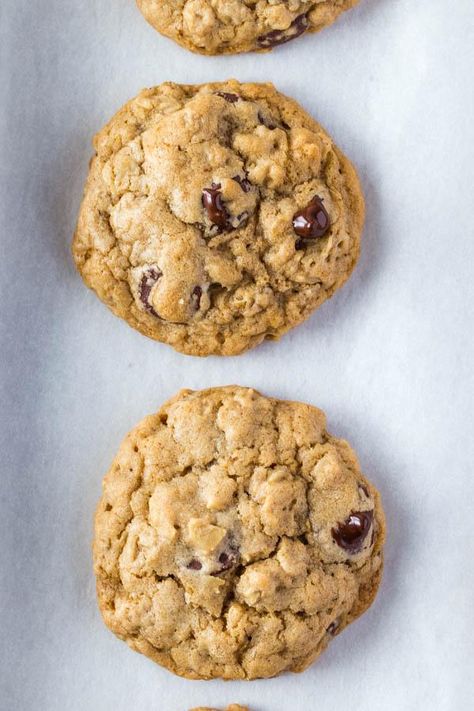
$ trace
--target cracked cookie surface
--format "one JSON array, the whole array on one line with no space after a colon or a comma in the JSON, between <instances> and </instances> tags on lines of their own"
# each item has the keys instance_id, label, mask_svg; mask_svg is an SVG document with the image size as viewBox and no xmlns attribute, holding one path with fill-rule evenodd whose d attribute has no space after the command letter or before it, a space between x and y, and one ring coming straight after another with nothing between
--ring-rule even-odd
<instances>
[{"instance_id":1,"label":"cracked cookie surface","mask_svg":"<svg viewBox=\"0 0 474 711\"><path fill-rule=\"evenodd\" d=\"M310 405L267 398L252 389L231 386L194 392L185 389L144 420L126 437L105 479L95 521L94 561L99 606L107 627L132 647L180 676L196 679L250 679L274 676L285 671L302 671L315 660L335 635L366 610L375 596L381 576L385 522L378 493L362 474L354 453L347 443L328 434L323 413Z\"/></svg>"},{"instance_id":2,"label":"cracked cookie surface","mask_svg":"<svg viewBox=\"0 0 474 711\"><path fill-rule=\"evenodd\" d=\"M147 21L161 33L193 51L211 55L267 50L292 40L307 32L316 32L333 23L341 13L355 6L359 0L137 0L137 4Z\"/></svg>"},{"instance_id":3,"label":"cracked cookie surface","mask_svg":"<svg viewBox=\"0 0 474 711\"><path fill-rule=\"evenodd\" d=\"M358 258L364 208L356 172L328 135L297 103L281 95L271 84L242 84L232 81L190 87L168 83L144 91L126 105L95 138L96 154L92 160L73 244L75 262L84 280L113 311L145 335L172 345L176 350L193 355L238 354L268 338L275 339L305 319L347 280Z\"/></svg>"}]
</instances>

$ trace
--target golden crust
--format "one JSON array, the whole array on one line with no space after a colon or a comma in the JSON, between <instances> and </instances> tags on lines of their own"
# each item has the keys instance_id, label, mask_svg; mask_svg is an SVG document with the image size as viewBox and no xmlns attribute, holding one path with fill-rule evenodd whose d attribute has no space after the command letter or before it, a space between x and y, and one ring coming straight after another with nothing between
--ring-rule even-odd
<instances>
[{"instance_id":1,"label":"golden crust","mask_svg":"<svg viewBox=\"0 0 474 711\"><path fill-rule=\"evenodd\" d=\"M84 281L115 313L145 335L172 345L176 350L193 355L236 355L268 338L275 339L303 321L347 280L357 262L364 216L364 204L356 172L325 131L296 102L280 94L271 84L242 84L232 81L190 87L168 83L144 91L123 107L95 138L96 155L92 160L73 244L74 259ZM323 237L300 242L291 223L296 212L307 206L316 194L322 200L330 223ZM221 232L203 206L203 194L218 184L230 226Z\"/></svg>"},{"instance_id":2,"label":"golden crust","mask_svg":"<svg viewBox=\"0 0 474 711\"><path fill-rule=\"evenodd\" d=\"M347 443L328 434L323 413L310 405L269 399L248 388L231 386L195 392L183 390L153 415L146 418L128 435L104 480L103 494L95 518L94 562L99 606L107 626L130 646L176 674L191 679L250 679L274 676L285 671L301 672L321 654L333 636L364 612L374 599L381 578L385 524L379 493L362 474L354 453ZM340 531L353 516L366 520L368 526L354 543L340 538Z\"/></svg>"}]
</instances>

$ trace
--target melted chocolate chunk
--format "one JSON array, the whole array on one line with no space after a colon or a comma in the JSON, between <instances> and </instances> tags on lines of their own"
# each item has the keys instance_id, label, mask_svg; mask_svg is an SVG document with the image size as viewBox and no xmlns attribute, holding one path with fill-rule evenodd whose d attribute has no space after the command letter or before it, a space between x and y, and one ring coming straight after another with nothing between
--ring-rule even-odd
<instances>
[{"instance_id":1,"label":"melted chocolate chunk","mask_svg":"<svg viewBox=\"0 0 474 711\"><path fill-rule=\"evenodd\" d=\"M257 46L260 48L271 48L283 44L296 38L303 34L307 30L309 25L308 14L304 13L295 18L295 19L286 30L274 30L257 38Z\"/></svg>"},{"instance_id":2,"label":"melted chocolate chunk","mask_svg":"<svg viewBox=\"0 0 474 711\"><path fill-rule=\"evenodd\" d=\"M252 186L250 182L247 177L242 178L238 175L237 175L232 178L232 179L237 182L245 193L249 192Z\"/></svg>"},{"instance_id":3,"label":"melted chocolate chunk","mask_svg":"<svg viewBox=\"0 0 474 711\"><path fill-rule=\"evenodd\" d=\"M215 92L215 93L226 101L230 103L235 103L239 101L240 97L236 94L222 91L217 91L219 92Z\"/></svg>"},{"instance_id":4,"label":"melted chocolate chunk","mask_svg":"<svg viewBox=\"0 0 474 711\"><path fill-rule=\"evenodd\" d=\"M336 619L329 625L326 631L330 635L334 636L337 631L339 627L340 623L339 619Z\"/></svg>"},{"instance_id":5,"label":"melted chocolate chunk","mask_svg":"<svg viewBox=\"0 0 474 711\"><path fill-rule=\"evenodd\" d=\"M224 204L220 190L221 184L212 183L210 188L205 188L202 192L202 203L207 213L209 220L218 227L220 231L226 231L232 229L232 226L230 222L230 216Z\"/></svg>"},{"instance_id":6,"label":"melted chocolate chunk","mask_svg":"<svg viewBox=\"0 0 474 711\"><path fill-rule=\"evenodd\" d=\"M187 568L191 570L195 570L198 571L202 569L202 563L198 560L194 558L187 564Z\"/></svg>"},{"instance_id":7,"label":"melted chocolate chunk","mask_svg":"<svg viewBox=\"0 0 474 711\"><path fill-rule=\"evenodd\" d=\"M332 537L339 546L350 553L354 554L360 552L371 527L373 520L373 511L364 511L362 512L352 512L346 520L342 523L338 524L337 528L332 528Z\"/></svg>"},{"instance_id":8,"label":"melted chocolate chunk","mask_svg":"<svg viewBox=\"0 0 474 711\"><path fill-rule=\"evenodd\" d=\"M138 290L139 298L147 312L159 318L159 316L152 306L148 301L151 290L162 275L162 273L158 268L152 267L144 271L144 272L139 283Z\"/></svg>"},{"instance_id":9,"label":"melted chocolate chunk","mask_svg":"<svg viewBox=\"0 0 474 711\"><path fill-rule=\"evenodd\" d=\"M230 231L238 228L248 219L249 215L246 211L236 216L232 216L228 211L222 198L221 189L221 184L212 183L210 188L204 188L202 192L202 203L207 213L209 220L216 226L219 233ZM241 186L243 191L247 192L251 185L247 178L241 179L238 175L235 179Z\"/></svg>"},{"instance_id":10,"label":"melted chocolate chunk","mask_svg":"<svg viewBox=\"0 0 474 711\"><path fill-rule=\"evenodd\" d=\"M193 308L197 311L199 310L203 291L201 287L199 286L195 286L191 294L191 301Z\"/></svg>"},{"instance_id":11,"label":"melted chocolate chunk","mask_svg":"<svg viewBox=\"0 0 474 711\"><path fill-rule=\"evenodd\" d=\"M320 197L315 195L306 207L294 214L292 223L294 231L301 239L296 242L296 249L304 248L306 240L316 239L324 236L330 227L330 223L329 216Z\"/></svg>"}]
</instances>

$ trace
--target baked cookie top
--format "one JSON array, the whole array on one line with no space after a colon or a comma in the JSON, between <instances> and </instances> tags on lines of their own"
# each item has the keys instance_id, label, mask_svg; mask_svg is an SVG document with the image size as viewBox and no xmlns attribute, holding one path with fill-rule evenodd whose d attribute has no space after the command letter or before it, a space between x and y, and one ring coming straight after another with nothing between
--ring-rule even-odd
<instances>
[{"instance_id":1,"label":"baked cookie top","mask_svg":"<svg viewBox=\"0 0 474 711\"><path fill-rule=\"evenodd\" d=\"M209 55L268 50L294 39L307 32L316 32L333 23L342 12L355 6L359 0L137 0L137 4L146 19L160 32L193 51Z\"/></svg>"},{"instance_id":2,"label":"baked cookie top","mask_svg":"<svg viewBox=\"0 0 474 711\"><path fill-rule=\"evenodd\" d=\"M271 84L242 84L232 81L191 87L169 83L144 91L123 107L94 140L96 154L92 160L73 245L74 258L84 280L114 312L144 334L170 344L181 352L197 355L240 353L267 338L275 339L300 322L345 282L357 261L363 217L363 201L355 171L322 128L299 105L276 91Z\"/></svg>"},{"instance_id":3,"label":"baked cookie top","mask_svg":"<svg viewBox=\"0 0 474 711\"><path fill-rule=\"evenodd\" d=\"M105 479L95 521L94 559L99 607L109 628L132 647L180 676L197 679L250 679L273 676L285 671L302 671L321 653L330 640L372 603L381 577L384 518L378 493L361 472L351 446L327 433L324 413L309 405L266 398L252 389L233 386L194 392L185 389L154 414L144 419L124 441Z\"/></svg>"}]
</instances>

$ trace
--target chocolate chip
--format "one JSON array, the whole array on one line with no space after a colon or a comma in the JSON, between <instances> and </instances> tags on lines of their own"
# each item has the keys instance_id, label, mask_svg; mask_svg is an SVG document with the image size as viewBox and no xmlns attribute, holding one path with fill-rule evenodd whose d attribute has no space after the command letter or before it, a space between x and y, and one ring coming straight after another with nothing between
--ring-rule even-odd
<instances>
[{"instance_id":1,"label":"chocolate chip","mask_svg":"<svg viewBox=\"0 0 474 711\"><path fill-rule=\"evenodd\" d=\"M218 560L222 567L221 570L226 570L233 566L233 564L235 560L232 556L227 553L223 552L219 556Z\"/></svg>"},{"instance_id":2,"label":"chocolate chip","mask_svg":"<svg viewBox=\"0 0 474 711\"><path fill-rule=\"evenodd\" d=\"M192 570L196 570L197 571L202 569L202 563L198 560L194 558L187 564L187 568Z\"/></svg>"},{"instance_id":3,"label":"chocolate chip","mask_svg":"<svg viewBox=\"0 0 474 711\"><path fill-rule=\"evenodd\" d=\"M239 175L235 175L232 179L238 183L243 191L243 192L247 193L251 189L252 185L250 181L248 180L246 176L242 179Z\"/></svg>"},{"instance_id":4,"label":"chocolate chip","mask_svg":"<svg viewBox=\"0 0 474 711\"><path fill-rule=\"evenodd\" d=\"M260 48L271 48L283 44L296 38L301 35L307 30L309 25L308 14L304 13L295 18L295 19L286 30L274 30L257 38L257 46Z\"/></svg>"},{"instance_id":5,"label":"chocolate chip","mask_svg":"<svg viewBox=\"0 0 474 711\"><path fill-rule=\"evenodd\" d=\"M218 226L221 231L225 231L233 228L229 221L230 216L224 204L220 190L221 184L212 183L210 188L203 189L202 194L202 203L207 213L209 220L214 224Z\"/></svg>"},{"instance_id":6,"label":"chocolate chip","mask_svg":"<svg viewBox=\"0 0 474 711\"><path fill-rule=\"evenodd\" d=\"M305 247L305 240L317 239L325 235L330 226L329 216L320 197L315 195L306 207L294 214L292 222L294 231L301 239L297 241L296 246L297 250Z\"/></svg>"},{"instance_id":7,"label":"chocolate chip","mask_svg":"<svg viewBox=\"0 0 474 711\"><path fill-rule=\"evenodd\" d=\"M260 112L258 112L258 119L260 124L266 126L270 130L275 130L279 125L273 121L268 119ZM284 121L280 121L280 127L286 130L290 130L290 126Z\"/></svg>"},{"instance_id":8,"label":"chocolate chip","mask_svg":"<svg viewBox=\"0 0 474 711\"><path fill-rule=\"evenodd\" d=\"M217 231L221 233L235 229L241 226L248 218L249 214L245 211L236 216L232 216L228 211L222 198L221 191L221 184L212 183L210 188L204 188L202 192L202 203L207 213L209 220L217 227ZM242 179L241 186L245 193L249 188L250 184L246 179Z\"/></svg>"},{"instance_id":9,"label":"chocolate chip","mask_svg":"<svg viewBox=\"0 0 474 711\"><path fill-rule=\"evenodd\" d=\"M203 292L201 287L199 286L195 286L191 294L191 301L193 308L197 311L199 310L201 301L202 294Z\"/></svg>"},{"instance_id":10,"label":"chocolate chip","mask_svg":"<svg viewBox=\"0 0 474 711\"><path fill-rule=\"evenodd\" d=\"M373 511L365 511L361 512L352 512L346 520L342 523L338 524L337 528L332 528L332 537L339 546L345 550L353 554L358 553L361 549L371 527L373 520Z\"/></svg>"},{"instance_id":11,"label":"chocolate chip","mask_svg":"<svg viewBox=\"0 0 474 711\"><path fill-rule=\"evenodd\" d=\"M227 549L219 554L218 561L219 567L216 571L212 573L213 576L217 576L231 569L235 566L239 559L239 552L237 548L233 545Z\"/></svg>"},{"instance_id":12,"label":"chocolate chip","mask_svg":"<svg viewBox=\"0 0 474 711\"><path fill-rule=\"evenodd\" d=\"M151 290L162 275L162 271L155 267L151 267L143 272L138 288L138 292L139 298L147 312L159 318L159 316L148 301Z\"/></svg>"},{"instance_id":13,"label":"chocolate chip","mask_svg":"<svg viewBox=\"0 0 474 711\"><path fill-rule=\"evenodd\" d=\"M340 620L336 619L330 624L326 630L327 633L333 636L334 636L338 629L340 624Z\"/></svg>"},{"instance_id":14,"label":"chocolate chip","mask_svg":"<svg viewBox=\"0 0 474 711\"><path fill-rule=\"evenodd\" d=\"M271 121L270 121L259 112L258 113L258 119L260 124L265 126L266 127L270 130L275 130L277 127L277 125Z\"/></svg>"},{"instance_id":15,"label":"chocolate chip","mask_svg":"<svg viewBox=\"0 0 474 711\"><path fill-rule=\"evenodd\" d=\"M240 97L236 94L222 91L217 91L219 92L215 92L215 93L226 101L230 103L235 103L239 101Z\"/></svg>"}]
</instances>

